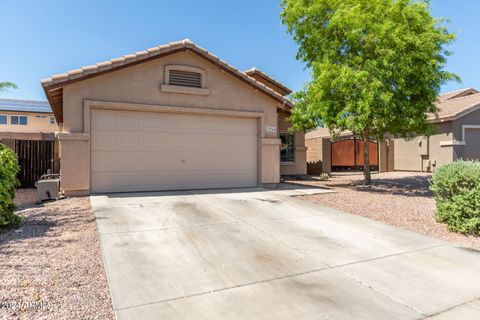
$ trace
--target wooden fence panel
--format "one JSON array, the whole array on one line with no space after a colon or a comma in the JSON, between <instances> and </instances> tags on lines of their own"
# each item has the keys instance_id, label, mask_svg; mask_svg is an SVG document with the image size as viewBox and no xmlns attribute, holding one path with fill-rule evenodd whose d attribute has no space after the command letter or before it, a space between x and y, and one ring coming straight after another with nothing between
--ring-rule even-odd
<instances>
[{"instance_id":1,"label":"wooden fence panel","mask_svg":"<svg viewBox=\"0 0 480 320\"><path fill-rule=\"evenodd\" d=\"M363 170L364 162L364 155L363 151L364 141L354 138L348 138L331 142L331 165L332 171L340 171ZM369 153L369 159L371 170L378 170L379 161L378 142L370 139L368 143Z\"/></svg>"},{"instance_id":2,"label":"wooden fence panel","mask_svg":"<svg viewBox=\"0 0 480 320\"><path fill-rule=\"evenodd\" d=\"M19 179L21 188L32 188L35 186L35 182L44 174L48 173L48 169L52 173L56 172L55 163L55 150L54 141L36 140L16 140L15 145L15 149L18 159L20 167L20 171L17 178Z\"/></svg>"}]
</instances>

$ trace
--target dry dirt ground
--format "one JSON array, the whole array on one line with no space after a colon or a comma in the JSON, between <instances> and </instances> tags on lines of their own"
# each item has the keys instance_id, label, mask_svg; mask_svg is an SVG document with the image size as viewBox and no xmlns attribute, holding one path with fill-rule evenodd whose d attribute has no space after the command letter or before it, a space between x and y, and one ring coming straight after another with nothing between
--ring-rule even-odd
<instances>
[{"instance_id":1,"label":"dry dirt ground","mask_svg":"<svg viewBox=\"0 0 480 320\"><path fill-rule=\"evenodd\" d=\"M329 181L321 181L315 177L311 177L305 181L286 181L293 183L319 186L334 189L334 193L303 196L301 198L341 210L355 214L430 236L480 250L480 237L467 236L449 231L445 225L435 221L435 201L433 195L429 189L429 180L432 175L420 173L390 172L392 173L373 174L373 185L368 187L361 184L363 178L363 174L334 174Z\"/></svg>"},{"instance_id":2,"label":"dry dirt ground","mask_svg":"<svg viewBox=\"0 0 480 320\"><path fill-rule=\"evenodd\" d=\"M19 214L24 220L18 229L9 231L0 235L0 319L115 319L97 237L95 222L91 210L89 197L71 198L35 205L34 190L20 190L16 199Z\"/></svg>"}]
</instances>

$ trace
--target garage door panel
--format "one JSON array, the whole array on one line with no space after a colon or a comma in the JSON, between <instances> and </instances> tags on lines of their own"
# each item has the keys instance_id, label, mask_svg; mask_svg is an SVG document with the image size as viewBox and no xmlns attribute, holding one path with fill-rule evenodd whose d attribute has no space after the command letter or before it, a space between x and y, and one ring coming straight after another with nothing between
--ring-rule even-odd
<instances>
[{"instance_id":1,"label":"garage door panel","mask_svg":"<svg viewBox=\"0 0 480 320\"><path fill-rule=\"evenodd\" d=\"M253 139L246 138L245 136L227 135L213 135L209 134L204 136L204 141L199 143L198 134L182 134L180 138L183 141L182 148L184 150L203 151L203 152L208 151L214 152L218 151L222 153L251 151L257 149L257 141L255 138Z\"/></svg>"},{"instance_id":2,"label":"garage door panel","mask_svg":"<svg viewBox=\"0 0 480 320\"><path fill-rule=\"evenodd\" d=\"M92 158L91 165L92 176L97 173L103 171L107 172L112 170L116 171L121 170L128 169L132 167L131 163L138 163L138 157L137 153L133 152L115 152L99 151L95 153L96 157ZM112 166L112 163L115 163L115 166Z\"/></svg>"},{"instance_id":3,"label":"garage door panel","mask_svg":"<svg viewBox=\"0 0 480 320\"><path fill-rule=\"evenodd\" d=\"M119 127L123 128L128 127L133 128L137 128L141 123L140 124L141 119L138 117L134 117L126 115L122 115L118 117L119 123Z\"/></svg>"},{"instance_id":4,"label":"garage door panel","mask_svg":"<svg viewBox=\"0 0 480 320\"><path fill-rule=\"evenodd\" d=\"M206 153L204 154L198 154L192 155L185 160L182 164L182 169L190 171L197 171L200 164L202 167L202 171L206 171L210 170L214 172L216 170L251 170L256 172L256 159L253 158L257 155L255 154L223 154L219 153L215 155L215 154ZM222 161L212 162L211 160L212 156L217 156L215 157L221 158ZM246 159L238 163L237 158ZM236 164L233 167L232 163Z\"/></svg>"},{"instance_id":5,"label":"garage door panel","mask_svg":"<svg viewBox=\"0 0 480 320\"><path fill-rule=\"evenodd\" d=\"M115 122L115 118L112 114L101 113L97 114L95 118L91 119L93 120L91 125L96 128L100 127L104 129L115 128L116 126Z\"/></svg>"},{"instance_id":6,"label":"garage door panel","mask_svg":"<svg viewBox=\"0 0 480 320\"><path fill-rule=\"evenodd\" d=\"M92 150L123 150L123 149L127 150L131 148L131 146L138 146L142 139L141 139L140 135L131 134L127 135L119 136L119 132L115 131L110 132L100 132L93 136L91 141L92 145Z\"/></svg>"},{"instance_id":7,"label":"garage door panel","mask_svg":"<svg viewBox=\"0 0 480 320\"><path fill-rule=\"evenodd\" d=\"M118 151L120 150L125 151L138 150L136 151L149 150L153 151L156 150L178 150L179 144L179 137L173 133L162 134L161 136L157 135L145 134L145 132L130 132L124 135L125 131L119 130L113 130L109 132L103 131L96 132L92 137L92 151L107 151L105 150Z\"/></svg>"},{"instance_id":8,"label":"garage door panel","mask_svg":"<svg viewBox=\"0 0 480 320\"><path fill-rule=\"evenodd\" d=\"M188 189L257 186L257 148L258 143L257 132L257 119L204 116L195 115L113 111L105 110L93 110L92 115L91 145L92 151L91 170L91 187L93 192L109 192Z\"/></svg>"},{"instance_id":9,"label":"garage door panel","mask_svg":"<svg viewBox=\"0 0 480 320\"><path fill-rule=\"evenodd\" d=\"M238 135L257 136L257 125L255 121L245 122L239 122L238 118L220 117L216 117L216 119L204 119L199 121L199 117L193 117L184 119L184 126L183 128L185 132L192 132L194 133L200 131L206 134ZM223 125L219 126L220 122Z\"/></svg>"},{"instance_id":10,"label":"garage door panel","mask_svg":"<svg viewBox=\"0 0 480 320\"><path fill-rule=\"evenodd\" d=\"M137 147L141 150L148 151L165 151L163 152L172 151L179 151L180 138L173 133L162 133L161 135L157 134L152 135L143 133L138 133L141 137L140 142Z\"/></svg>"},{"instance_id":11,"label":"garage door panel","mask_svg":"<svg viewBox=\"0 0 480 320\"><path fill-rule=\"evenodd\" d=\"M203 153L187 154L184 152L174 152L160 151L144 153L140 153L132 151L126 152L121 151L117 152L105 151L97 151L95 159L92 159L92 173L105 172L114 171L112 172L125 171L150 171L169 172L173 170L193 172L198 171L198 166L202 167L201 172L220 170L251 170L256 172L256 153L247 154L243 153L213 153L209 152ZM222 161L214 162L210 161L212 157L221 158ZM237 163L238 158L246 159ZM236 164L232 168L232 163ZM111 165L115 162L115 166Z\"/></svg>"},{"instance_id":12,"label":"garage door panel","mask_svg":"<svg viewBox=\"0 0 480 320\"><path fill-rule=\"evenodd\" d=\"M141 116L143 125L145 129L150 130L157 132L165 132L169 130L174 131L180 129L182 126L182 119L177 116L173 116L166 114L152 114L146 115Z\"/></svg>"}]
</instances>

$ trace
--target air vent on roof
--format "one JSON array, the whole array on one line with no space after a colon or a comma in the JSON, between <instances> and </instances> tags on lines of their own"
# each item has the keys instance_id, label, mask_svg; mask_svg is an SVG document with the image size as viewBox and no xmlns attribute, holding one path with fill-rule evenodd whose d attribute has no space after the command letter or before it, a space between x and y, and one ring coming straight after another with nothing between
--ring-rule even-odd
<instances>
[{"instance_id":1,"label":"air vent on roof","mask_svg":"<svg viewBox=\"0 0 480 320\"><path fill-rule=\"evenodd\" d=\"M170 70L169 73L169 85L184 86L189 87L202 88L202 76L200 73L187 71L175 70Z\"/></svg>"}]
</instances>

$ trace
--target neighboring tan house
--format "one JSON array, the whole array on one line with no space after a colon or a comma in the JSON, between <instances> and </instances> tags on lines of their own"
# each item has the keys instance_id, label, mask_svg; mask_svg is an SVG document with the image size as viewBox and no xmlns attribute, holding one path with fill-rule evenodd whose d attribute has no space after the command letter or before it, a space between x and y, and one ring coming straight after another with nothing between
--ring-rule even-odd
<instances>
[{"instance_id":1,"label":"neighboring tan house","mask_svg":"<svg viewBox=\"0 0 480 320\"><path fill-rule=\"evenodd\" d=\"M435 132L430 136L420 136L407 141L403 139L392 139L382 142L371 141L371 151L373 155L370 160L377 165L376 169L381 172L392 171L414 171L431 172L442 165L461 159L480 159L480 94L476 89L468 88L440 95L437 104L439 110L437 115L430 115L429 120L434 126ZM357 142L352 142L354 138L350 133L344 133L339 137L331 138L327 129L320 128L306 134L307 157L308 173L315 174L322 172L330 172L336 169L354 169L351 165L358 149ZM337 164L346 164L343 168ZM360 161L360 166L364 163Z\"/></svg>"},{"instance_id":2,"label":"neighboring tan house","mask_svg":"<svg viewBox=\"0 0 480 320\"><path fill-rule=\"evenodd\" d=\"M12 99L6 99L0 98L0 143L5 144L14 149L16 140L53 140L53 133L58 131L58 126L52 111L47 101L24 100Z\"/></svg>"},{"instance_id":3,"label":"neighboring tan house","mask_svg":"<svg viewBox=\"0 0 480 320\"><path fill-rule=\"evenodd\" d=\"M281 174L306 174L306 152L303 132L287 133L285 119L294 105L284 96L288 89L256 70L249 76L187 39L156 47L54 76L41 81L60 128L58 135L60 146L62 189L68 194L84 194L99 192L112 192L237 187L249 187L279 183Z\"/></svg>"},{"instance_id":4,"label":"neighboring tan house","mask_svg":"<svg viewBox=\"0 0 480 320\"><path fill-rule=\"evenodd\" d=\"M401 139L394 139L394 169L408 171L424 171L429 172L443 165L460 159L469 160L473 159L480 160L480 94L477 90L470 88L441 95L436 106L439 108L438 115L432 115L428 118L435 126L436 134L426 137L418 137L415 139L407 142Z\"/></svg>"},{"instance_id":5,"label":"neighboring tan house","mask_svg":"<svg viewBox=\"0 0 480 320\"><path fill-rule=\"evenodd\" d=\"M58 131L58 126L52 111L47 101L22 100L14 99L4 99L0 98L0 132L3 133L7 132L34 133L49 133Z\"/></svg>"}]
</instances>

